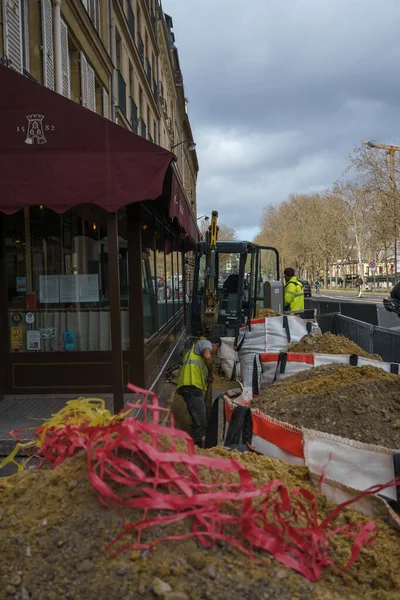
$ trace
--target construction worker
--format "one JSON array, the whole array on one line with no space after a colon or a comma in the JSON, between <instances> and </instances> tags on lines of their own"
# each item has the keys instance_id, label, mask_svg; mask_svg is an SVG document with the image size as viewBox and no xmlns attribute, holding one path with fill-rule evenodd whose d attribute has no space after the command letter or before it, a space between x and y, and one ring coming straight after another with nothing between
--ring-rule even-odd
<instances>
[{"instance_id":1,"label":"construction worker","mask_svg":"<svg viewBox=\"0 0 400 600\"><path fill-rule=\"evenodd\" d=\"M196 445L202 448L207 426L207 415L205 399L205 393L207 389L207 384L212 383L215 378L213 371L213 362L212 353L216 352L221 343L221 339L217 334L213 334L206 340L201 340L194 344L184 357L183 363L178 382L177 391L183 398L192 420L191 429L191 435Z\"/></svg>"},{"instance_id":2,"label":"construction worker","mask_svg":"<svg viewBox=\"0 0 400 600\"><path fill-rule=\"evenodd\" d=\"M304 311L304 292L303 285L295 275L294 269L289 267L284 270L285 287L284 288L284 311L289 312L293 312Z\"/></svg>"}]
</instances>

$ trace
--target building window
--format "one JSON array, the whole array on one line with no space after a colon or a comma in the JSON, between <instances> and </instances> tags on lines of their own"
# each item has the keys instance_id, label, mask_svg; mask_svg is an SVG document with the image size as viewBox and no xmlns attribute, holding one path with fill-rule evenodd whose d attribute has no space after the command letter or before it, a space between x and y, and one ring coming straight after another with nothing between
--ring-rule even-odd
<instances>
[{"instance_id":1,"label":"building window","mask_svg":"<svg viewBox=\"0 0 400 600\"><path fill-rule=\"evenodd\" d=\"M129 29L133 40L134 42L136 38L135 31L135 17L132 6L128 2L128 21Z\"/></svg>"},{"instance_id":2,"label":"building window","mask_svg":"<svg viewBox=\"0 0 400 600\"><path fill-rule=\"evenodd\" d=\"M80 55L81 88L81 102L84 107L88 108L96 113L96 83L95 73L94 69L90 66L83 52L81 52Z\"/></svg>"},{"instance_id":3,"label":"building window","mask_svg":"<svg viewBox=\"0 0 400 600\"><path fill-rule=\"evenodd\" d=\"M54 67L53 33L52 4L52 0L41 0L42 37L42 47L43 69L43 84L50 89L54 90L55 86Z\"/></svg>"},{"instance_id":4,"label":"building window","mask_svg":"<svg viewBox=\"0 0 400 600\"><path fill-rule=\"evenodd\" d=\"M140 120L140 135L144 138L146 139L147 133L146 134L147 130L146 123L142 117Z\"/></svg>"},{"instance_id":5,"label":"building window","mask_svg":"<svg viewBox=\"0 0 400 600\"><path fill-rule=\"evenodd\" d=\"M142 119L144 115L143 112L143 92L141 87L139 85L139 115Z\"/></svg>"},{"instance_id":6,"label":"building window","mask_svg":"<svg viewBox=\"0 0 400 600\"><path fill-rule=\"evenodd\" d=\"M134 101L133 98L130 98L131 106L131 113L130 111L131 117L131 126L134 133L138 133L138 124L139 120L138 115L138 110L137 106Z\"/></svg>"},{"instance_id":7,"label":"building window","mask_svg":"<svg viewBox=\"0 0 400 600\"><path fill-rule=\"evenodd\" d=\"M142 255L142 286L143 308L144 336L146 341L157 332L158 324L158 317L157 313L158 307L158 302L159 284L156 275L155 240L155 225L153 215L142 209L141 214L141 233Z\"/></svg>"},{"instance_id":8,"label":"building window","mask_svg":"<svg viewBox=\"0 0 400 600\"><path fill-rule=\"evenodd\" d=\"M109 118L109 96L107 90L103 87L102 93L103 113L102 113L105 118Z\"/></svg>"},{"instance_id":9,"label":"building window","mask_svg":"<svg viewBox=\"0 0 400 600\"><path fill-rule=\"evenodd\" d=\"M60 23L61 43L61 52L62 74L62 93L65 97L70 98L71 94L71 81L70 62L69 51L68 30L67 26L62 19Z\"/></svg>"},{"instance_id":10,"label":"building window","mask_svg":"<svg viewBox=\"0 0 400 600\"><path fill-rule=\"evenodd\" d=\"M88 205L81 205L61 215L43 207L36 206L4 217L6 257L6 284L8 300L9 330L10 352L111 351L110 322L110 305L108 271L108 244L106 228L106 213L101 208ZM121 316L123 336L123 349L129 349L128 285L127 274L127 249L126 232L121 228L119 234ZM118 222L124 224L123 214Z\"/></svg>"},{"instance_id":11,"label":"building window","mask_svg":"<svg viewBox=\"0 0 400 600\"><path fill-rule=\"evenodd\" d=\"M12 67L16 70L22 72L24 68L29 71L29 34L28 11L28 0L19 0L16 2L3 2L3 21L4 25L3 29L4 41L4 54L10 62Z\"/></svg>"},{"instance_id":12,"label":"building window","mask_svg":"<svg viewBox=\"0 0 400 600\"><path fill-rule=\"evenodd\" d=\"M135 96L134 91L134 72L132 64L129 61L129 93L130 97L134 99Z\"/></svg>"},{"instance_id":13,"label":"building window","mask_svg":"<svg viewBox=\"0 0 400 600\"><path fill-rule=\"evenodd\" d=\"M175 236L167 231L164 225L145 208L141 207L142 263L143 301L145 340L147 340L165 325L180 309L183 305L182 292L182 254L179 247L180 242Z\"/></svg>"},{"instance_id":14,"label":"building window","mask_svg":"<svg viewBox=\"0 0 400 600\"><path fill-rule=\"evenodd\" d=\"M23 68L29 72L30 68L29 43L29 17L28 0L22 0L21 4L22 16L22 28L21 26L22 34L22 40L23 62Z\"/></svg>"},{"instance_id":15,"label":"building window","mask_svg":"<svg viewBox=\"0 0 400 600\"><path fill-rule=\"evenodd\" d=\"M122 42L121 38L117 29L116 30L116 62L117 70L121 71L122 65Z\"/></svg>"},{"instance_id":16,"label":"building window","mask_svg":"<svg viewBox=\"0 0 400 600\"><path fill-rule=\"evenodd\" d=\"M100 14L100 0L81 0L87 10L93 24L98 32L100 32L101 15Z\"/></svg>"}]
</instances>

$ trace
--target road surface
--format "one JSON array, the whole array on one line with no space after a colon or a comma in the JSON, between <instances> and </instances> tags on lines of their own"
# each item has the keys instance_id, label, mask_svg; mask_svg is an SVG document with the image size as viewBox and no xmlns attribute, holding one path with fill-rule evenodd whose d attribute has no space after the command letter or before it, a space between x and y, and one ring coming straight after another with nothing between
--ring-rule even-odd
<instances>
[{"instance_id":1,"label":"road surface","mask_svg":"<svg viewBox=\"0 0 400 600\"><path fill-rule=\"evenodd\" d=\"M383 294L379 294L368 292L369 293L364 292L362 298L358 298L358 291L356 290L349 292L344 292L340 290L323 290L317 295L313 289L312 294L312 298L316 299L331 300L337 300L351 302L365 302L375 304L382 304L382 300L389 295L389 291L387 295Z\"/></svg>"}]
</instances>

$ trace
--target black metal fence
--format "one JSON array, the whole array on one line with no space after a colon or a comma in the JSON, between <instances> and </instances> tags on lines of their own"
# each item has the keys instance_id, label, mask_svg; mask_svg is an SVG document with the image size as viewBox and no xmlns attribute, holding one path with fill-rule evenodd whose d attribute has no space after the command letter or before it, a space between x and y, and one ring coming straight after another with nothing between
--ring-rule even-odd
<instances>
[{"instance_id":1,"label":"black metal fence","mask_svg":"<svg viewBox=\"0 0 400 600\"><path fill-rule=\"evenodd\" d=\"M352 340L368 353L379 355L384 361L400 363L400 321L396 315L388 313L381 307L374 304L306 299L306 309L314 309L322 333L330 332L347 337Z\"/></svg>"}]
</instances>

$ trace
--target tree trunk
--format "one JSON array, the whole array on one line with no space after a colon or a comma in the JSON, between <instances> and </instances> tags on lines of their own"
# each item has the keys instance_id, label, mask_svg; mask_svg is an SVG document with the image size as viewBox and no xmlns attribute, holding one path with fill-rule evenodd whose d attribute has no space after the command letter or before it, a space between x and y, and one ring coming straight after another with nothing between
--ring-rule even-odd
<instances>
[{"instance_id":1,"label":"tree trunk","mask_svg":"<svg viewBox=\"0 0 400 600\"><path fill-rule=\"evenodd\" d=\"M329 258L326 258L325 273L325 287L328 288L329 269Z\"/></svg>"}]
</instances>

